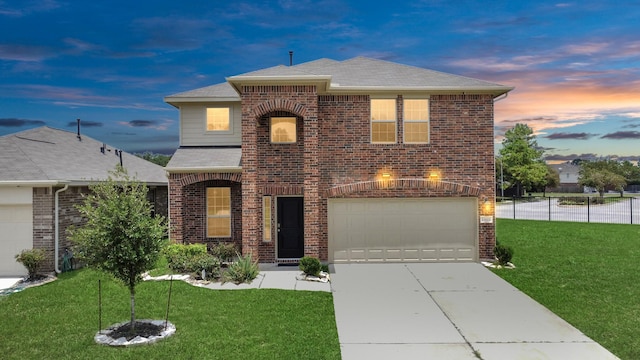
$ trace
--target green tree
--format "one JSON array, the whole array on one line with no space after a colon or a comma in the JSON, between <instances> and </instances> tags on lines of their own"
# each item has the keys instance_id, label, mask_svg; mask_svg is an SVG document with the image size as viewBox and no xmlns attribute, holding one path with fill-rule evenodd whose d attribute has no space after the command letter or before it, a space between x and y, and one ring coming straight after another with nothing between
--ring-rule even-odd
<instances>
[{"instance_id":1,"label":"green tree","mask_svg":"<svg viewBox=\"0 0 640 360\"><path fill-rule=\"evenodd\" d=\"M170 160L172 156L171 155L167 155L149 152L145 152L143 153L136 153L135 155L143 159L164 167L167 165Z\"/></svg>"},{"instance_id":2,"label":"green tree","mask_svg":"<svg viewBox=\"0 0 640 360\"><path fill-rule=\"evenodd\" d=\"M539 149L532 129L525 124L517 124L511 129L507 130L500 151L502 160L505 183L517 187L519 194L521 188L530 192L533 188L546 186L547 182L548 170L543 158L543 151Z\"/></svg>"},{"instance_id":3,"label":"green tree","mask_svg":"<svg viewBox=\"0 0 640 360\"><path fill-rule=\"evenodd\" d=\"M151 215L152 206L146 199L147 189L146 185L129 176L124 169L119 167L111 173L106 181L90 185L90 193L77 208L86 221L83 226L70 229L70 236L77 256L89 266L110 274L127 286L130 292L131 318L131 330L135 331L135 287L142 279L141 274L155 264L165 243L167 227L163 217Z\"/></svg>"},{"instance_id":4,"label":"green tree","mask_svg":"<svg viewBox=\"0 0 640 360\"><path fill-rule=\"evenodd\" d=\"M579 183L580 185L594 188L600 195L600 197L604 197L604 192L608 187L620 192L621 196L623 196L624 188L627 184L621 164L616 161L610 160L599 160L597 161L588 161L582 162L579 174Z\"/></svg>"},{"instance_id":5,"label":"green tree","mask_svg":"<svg viewBox=\"0 0 640 360\"><path fill-rule=\"evenodd\" d=\"M551 166L547 165L547 171L546 182L544 188L545 196L547 187L550 187L554 188L559 186L560 184L560 176L558 171L557 171L553 168Z\"/></svg>"}]
</instances>

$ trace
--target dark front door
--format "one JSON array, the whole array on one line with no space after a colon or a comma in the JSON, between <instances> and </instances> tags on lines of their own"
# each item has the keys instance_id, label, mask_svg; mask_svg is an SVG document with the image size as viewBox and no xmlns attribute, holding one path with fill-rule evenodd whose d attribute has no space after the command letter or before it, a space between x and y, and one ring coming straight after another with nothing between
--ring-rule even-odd
<instances>
[{"instance_id":1,"label":"dark front door","mask_svg":"<svg viewBox=\"0 0 640 360\"><path fill-rule=\"evenodd\" d=\"M303 197L279 197L277 201L277 226L278 242L277 257L282 259L289 258L300 258L304 256L304 218Z\"/></svg>"}]
</instances>

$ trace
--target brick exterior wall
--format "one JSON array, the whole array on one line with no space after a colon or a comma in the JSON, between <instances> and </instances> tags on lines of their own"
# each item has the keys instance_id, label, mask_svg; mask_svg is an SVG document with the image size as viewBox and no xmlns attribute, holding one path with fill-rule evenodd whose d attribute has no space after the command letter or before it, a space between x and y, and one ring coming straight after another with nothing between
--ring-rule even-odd
<instances>
[{"instance_id":1,"label":"brick exterior wall","mask_svg":"<svg viewBox=\"0 0 640 360\"><path fill-rule=\"evenodd\" d=\"M46 261L41 270L44 272L55 272L55 192L63 187L54 187L52 188L33 188L33 247L45 250L46 256ZM71 226L81 226L86 222L78 211L75 206L81 204L84 200L83 194L89 194L89 188L85 186L81 187L76 187L70 186L68 189L59 193L59 211L58 215L59 221L59 251L57 255L59 259L59 270L62 270L62 257L66 248L72 249L72 244L68 237L67 229ZM166 199L167 187L157 187L154 207L159 210L164 208L166 213L167 206Z\"/></svg>"},{"instance_id":2,"label":"brick exterior wall","mask_svg":"<svg viewBox=\"0 0 640 360\"><path fill-rule=\"evenodd\" d=\"M244 86L241 91L242 111L242 173L236 180L242 182L241 189L233 188L241 193L241 210L232 216L241 218L241 233L234 232L234 241L242 244L243 253L252 255L263 262L277 261L275 232L271 242L262 242L262 196L271 195L275 206L277 195L295 195L304 197L304 215L305 254L328 260L327 199L331 197L357 198L362 197L478 197L478 214L483 214L482 203L485 198L493 204L495 196L493 149L493 99L491 95L430 95L430 142L426 144L403 144L402 96L397 95L397 144L370 144L370 99L368 95L318 95L314 86L296 85L278 86ZM204 241L197 236L199 215L191 213L198 208L197 187L182 179L198 174L170 174L170 215L173 226L172 237L176 241ZM297 141L293 144L271 144L269 140L270 116L295 116L297 120ZM495 240L495 224L478 224L478 250L480 259L491 259ZM406 179L381 189L375 181L383 172L390 173L393 179ZM425 180L431 172L438 172L440 182L435 187ZM351 186L356 183L367 183L363 187Z\"/></svg>"},{"instance_id":3,"label":"brick exterior wall","mask_svg":"<svg viewBox=\"0 0 640 360\"><path fill-rule=\"evenodd\" d=\"M34 188L33 193L33 247L45 250L46 256L46 261L41 270L44 272L53 272L55 269L55 204L54 193L62 187L56 187L52 188ZM71 243L66 230L70 225L81 226L84 222L79 212L75 209L75 205L82 203L83 200L82 193L88 193L88 187L70 187L59 194L59 251L57 255L59 260L59 269L62 270L62 257L66 248L71 248Z\"/></svg>"}]
</instances>

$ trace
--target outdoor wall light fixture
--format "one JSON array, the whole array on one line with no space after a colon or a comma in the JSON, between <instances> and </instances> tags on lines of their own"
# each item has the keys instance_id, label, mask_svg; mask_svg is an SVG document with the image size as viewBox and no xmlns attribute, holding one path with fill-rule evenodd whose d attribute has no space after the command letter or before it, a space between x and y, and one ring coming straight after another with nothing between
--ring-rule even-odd
<instances>
[{"instance_id":1,"label":"outdoor wall light fixture","mask_svg":"<svg viewBox=\"0 0 640 360\"><path fill-rule=\"evenodd\" d=\"M383 173L382 174L381 176L383 180L389 180L391 178L391 174L389 173L385 173L387 172Z\"/></svg>"},{"instance_id":2,"label":"outdoor wall light fixture","mask_svg":"<svg viewBox=\"0 0 640 360\"><path fill-rule=\"evenodd\" d=\"M484 215L491 215L491 211L492 207L491 208L491 203L489 202L487 197L483 197L482 202L482 211Z\"/></svg>"},{"instance_id":3,"label":"outdoor wall light fixture","mask_svg":"<svg viewBox=\"0 0 640 360\"><path fill-rule=\"evenodd\" d=\"M433 181L437 181L438 180L440 176L439 176L438 172L433 171L429 173L429 180Z\"/></svg>"}]
</instances>

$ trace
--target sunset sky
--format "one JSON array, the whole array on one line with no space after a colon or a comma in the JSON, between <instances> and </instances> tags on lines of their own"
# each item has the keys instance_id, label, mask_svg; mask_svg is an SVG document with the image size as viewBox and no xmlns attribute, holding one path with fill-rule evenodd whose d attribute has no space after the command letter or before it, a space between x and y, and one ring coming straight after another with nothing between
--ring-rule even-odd
<instances>
[{"instance_id":1,"label":"sunset sky","mask_svg":"<svg viewBox=\"0 0 640 360\"><path fill-rule=\"evenodd\" d=\"M640 1L421 1L393 2L324 0L238 1L152 1L0 0L0 136L43 125L75 131L76 118L83 120L83 133L129 152L151 151L171 154L178 145L178 110L163 102L163 96L223 82L225 77L289 62L288 50L294 51L294 64L324 58L343 60L360 55L467 76L516 87L507 98L495 103L496 141L499 145L505 130L523 122L533 128L549 162L605 156L637 161L640 156Z\"/></svg>"}]
</instances>

